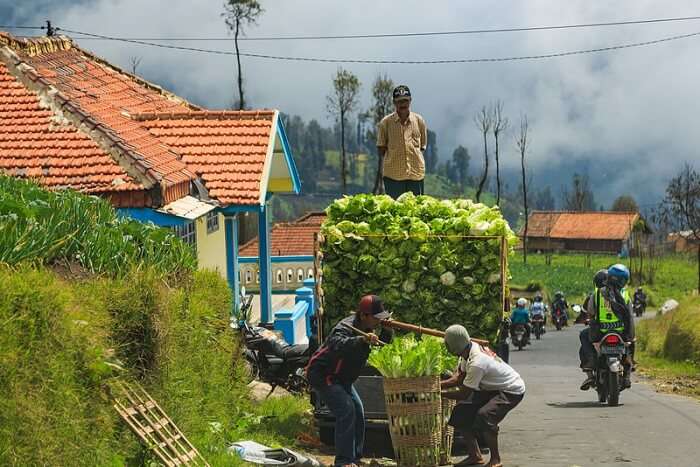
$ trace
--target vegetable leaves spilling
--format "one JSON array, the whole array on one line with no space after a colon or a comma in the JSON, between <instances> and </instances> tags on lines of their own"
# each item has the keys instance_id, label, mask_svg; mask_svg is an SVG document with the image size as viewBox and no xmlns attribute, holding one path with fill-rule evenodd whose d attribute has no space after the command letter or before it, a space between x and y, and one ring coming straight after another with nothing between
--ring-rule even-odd
<instances>
[{"instance_id":1,"label":"vegetable leaves spilling","mask_svg":"<svg viewBox=\"0 0 700 467\"><path fill-rule=\"evenodd\" d=\"M337 200L326 209L327 218L322 227L323 279L326 325L331 325L347 315L363 294L378 294L397 320L442 329L454 323L464 324L473 335L490 339L495 337L501 315L502 281L508 279L501 277L501 237L505 237L510 249L517 239L497 208L466 200L440 200L427 196L417 196L407 193L395 200L388 196L362 194Z\"/></svg>"},{"instance_id":2,"label":"vegetable leaves spilling","mask_svg":"<svg viewBox=\"0 0 700 467\"><path fill-rule=\"evenodd\" d=\"M397 337L389 344L379 348L375 348L370 355L368 363L377 369L384 377L391 378L417 377L438 375L446 370L455 370L458 359L447 352L442 339L430 336L423 336L421 340L416 340L411 334L403 337Z\"/></svg>"}]
</instances>

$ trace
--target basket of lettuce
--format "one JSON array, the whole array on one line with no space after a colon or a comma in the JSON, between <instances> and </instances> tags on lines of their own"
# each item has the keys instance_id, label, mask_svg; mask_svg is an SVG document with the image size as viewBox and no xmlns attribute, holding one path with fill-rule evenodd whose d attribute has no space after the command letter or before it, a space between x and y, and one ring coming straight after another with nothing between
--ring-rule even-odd
<instances>
[{"instance_id":1,"label":"basket of lettuce","mask_svg":"<svg viewBox=\"0 0 700 467\"><path fill-rule=\"evenodd\" d=\"M444 413L440 393L440 375L443 371L454 369L457 362L456 358L448 354L440 338L425 336L417 341L411 334L405 337L397 337L389 344L373 351L367 361L384 376L384 392L393 448L398 466L437 466L448 459L451 450L452 432L445 429Z\"/></svg>"},{"instance_id":2,"label":"basket of lettuce","mask_svg":"<svg viewBox=\"0 0 700 467\"><path fill-rule=\"evenodd\" d=\"M500 321L508 275L506 256L517 239L497 208L466 200L440 200L427 196L403 195L394 201L391 197L362 194L337 200L326 209L327 217L321 229L320 250L322 257L322 285L325 304L324 326L332 325L346 315L348 304L356 303L363 294L378 294L397 319L429 327L444 328L456 322L462 323L476 334L494 340Z\"/></svg>"}]
</instances>

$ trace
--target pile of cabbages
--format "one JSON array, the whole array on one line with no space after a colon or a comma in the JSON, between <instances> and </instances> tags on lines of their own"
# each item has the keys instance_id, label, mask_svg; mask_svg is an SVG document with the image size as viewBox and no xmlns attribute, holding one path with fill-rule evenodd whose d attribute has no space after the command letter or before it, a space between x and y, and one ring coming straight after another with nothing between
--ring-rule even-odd
<instances>
[{"instance_id":1,"label":"pile of cabbages","mask_svg":"<svg viewBox=\"0 0 700 467\"><path fill-rule=\"evenodd\" d=\"M509 277L501 277L501 254L507 255L518 240L497 208L463 199L441 200L426 196L415 196L409 193L394 200L390 196L362 194L338 199L326 209L327 218L322 227L321 251L323 255L324 326L331 326L354 310L361 296L368 294L380 295L394 319L441 330L452 324L464 324L472 335L490 339L495 337L502 315L502 283ZM506 240L506 251L501 251L503 236Z\"/></svg>"}]
</instances>

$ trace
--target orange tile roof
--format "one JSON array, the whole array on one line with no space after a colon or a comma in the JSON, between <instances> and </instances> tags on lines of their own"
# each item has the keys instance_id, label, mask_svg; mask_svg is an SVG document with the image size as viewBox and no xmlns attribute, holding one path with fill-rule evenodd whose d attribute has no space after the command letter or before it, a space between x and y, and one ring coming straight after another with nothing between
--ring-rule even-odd
<instances>
[{"instance_id":1,"label":"orange tile roof","mask_svg":"<svg viewBox=\"0 0 700 467\"><path fill-rule=\"evenodd\" d=\"M261 181L272 130L278 117L276 111L221 112L205 111L162 89L115 67L76 46L66 37L19 39L0 31L0 170L13 175L37 178L40 183L52 188L72 188L109 197L118 206L161 206L190 194L190 182L200 176L212 199L224 204L259 204Z\"/></svg>"},{"instance_id":2,"label":"orange tile roof","mask_svg":"<svg viewBox=\"0 0 700 467\"><path fill-rule=\"evenodd\" d=\"M627 238L639 216L637 213L623 212L554 212L536 211L529 216L528 237L548 237L558 239L622 240Z\"/></svg>"},{"instance_id":3,"label":"orange tile roof","mask_svg":"<svg viewBox=\"0 0 700 467\"><path fill-rule=\"evenodd\" d=\"M271 243L271 252L272 256L289 256L310 255L314 255L314 234L319 232L321 223L325 220L325 213L310 213L296 221L291 223L278 223L274 225L270 233ZM256 237L241 246L239 252L240 256L258 256L258 238Z\"/></svg>"},{"instance_id":4,"label":"orange tile roof","mask_svg":"<svg viewBox=\"0 0 700 467\"><path fill-rule=\"evenodd\" d=\"M264 164L271 139L271 133L275 116L275 111L202 111L179 114L145 114L133 116L138 120L156 137L167 144L181 154L182 160L204 181L210 196L225 204L241 204L246 205L259 203Z\"/></svg>"}]
</instances>

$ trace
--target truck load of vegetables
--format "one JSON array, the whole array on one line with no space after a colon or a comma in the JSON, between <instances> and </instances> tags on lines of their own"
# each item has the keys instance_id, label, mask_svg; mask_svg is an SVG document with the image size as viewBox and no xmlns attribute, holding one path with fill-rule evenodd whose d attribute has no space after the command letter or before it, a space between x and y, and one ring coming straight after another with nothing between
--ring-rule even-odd
<instances>
[{"instance_id":1,"label":"truck load of vegetables","mask_svg":"<svg viewBox=\"0 0 700 467\"><path fill-rule=\"evenodd\" d=\"M396 337L387 345L373 349L367 362L377 369L385 378L400 378L430 376L440 375L444 371L454 371L457 365L457 358L448 353L442 339L430 336L424 336L419 340L417 340L411 334L401 337Z\"/></svg>"},{"instance_id":2,"label":"truck load of vegetables","mask_svg":"<svg viewBox=\"0 0 700 467\"><path fill-rule=\"evenodd\" d=\"M322 227L321 251L323 255L324 325L331 325L348 314L361 296L370 293L379 295L396 319L439 329L458 323L465 325L473 335L491 339L495 337L501 316L503 283L508 277L501 277L501 256L509 253L501 248L504 237L507 251L518 241L498 209L463 199L440 200L427 196L418 196L408 193L395 200L388 196L362 194L337 200L326 209L327 218Z\"/></svg>"}]
</instances>

